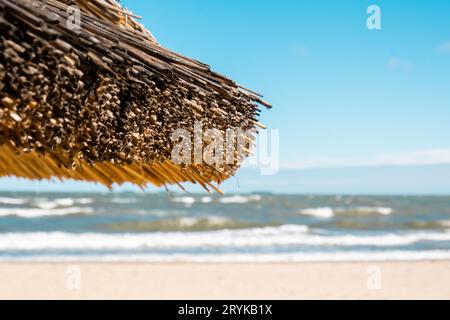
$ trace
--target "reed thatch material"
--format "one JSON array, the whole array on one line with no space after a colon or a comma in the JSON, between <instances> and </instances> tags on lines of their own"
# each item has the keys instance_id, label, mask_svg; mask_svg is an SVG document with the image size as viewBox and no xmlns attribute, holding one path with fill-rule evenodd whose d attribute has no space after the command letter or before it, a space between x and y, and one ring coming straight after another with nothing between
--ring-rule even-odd
<instances>
[{"instance_id":1,"label":"reed thatch material","mask_svg":"<svg viewBox=\"0 0 450 320\"><path fill-rule=\"evenodd\" d=\"M99 182L109 187L116 183L130 182L142 187L149 183L159 186L187 182L198 183L207 189L211 188L220 192L214 182L219 183L233 175L241 164L211 166L204 164L176 165L170 160L173 143L170 138L172 131L181 128L192 130L195 122L200 120L206 128L215 128L223 132L229 128L251 129L258 126L259 104L270 107L259 95L210 70L209 66L170 51L159 45L151 33L133 19L134 15L124 10L112 0L0 0L0 176L16 176L32 179L69 178L79 180ZM74 4L81 8L81 29L73 29L67 22L72 12L67 7Z\"/></svg>"}]
</instances>

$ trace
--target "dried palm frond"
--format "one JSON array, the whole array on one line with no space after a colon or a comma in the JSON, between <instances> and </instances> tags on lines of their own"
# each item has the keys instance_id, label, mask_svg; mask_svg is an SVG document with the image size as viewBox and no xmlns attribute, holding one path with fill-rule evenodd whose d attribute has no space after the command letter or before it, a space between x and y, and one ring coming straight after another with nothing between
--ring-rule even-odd
<instances>
[{"instance_id":1,"label":"dried palm frond","mask_svg":"<svg viewBox=\"0 0 450 320\"><path fill-rule=\"evenodd\" d=\"M240 158L234 164L175 164L171 159L172 144L171 135L176 129L187 129L192 132L196 122L201 121L206 128L215 128L224 134L228 128L254 129L258 127L259 105L270 107L259 95L212 71L208 65L175 53L160 46L151 33L135 20L137 16L124 9L113 0L0 0L0 176L14 176L32 179L71 179L98 182L108 186L130 182L142 187L149 183L159 186L188 182L201 184L205 189L220 191L216 185L233 175L240 166ZM79 29L74 23L73 9L79 9Z\"/></svg>"}]
</instances>

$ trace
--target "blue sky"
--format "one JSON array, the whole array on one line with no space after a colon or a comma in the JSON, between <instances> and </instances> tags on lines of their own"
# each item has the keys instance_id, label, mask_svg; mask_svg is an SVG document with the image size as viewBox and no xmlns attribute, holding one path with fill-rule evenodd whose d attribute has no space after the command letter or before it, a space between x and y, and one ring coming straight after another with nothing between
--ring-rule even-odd
<instances>
[{"instance_id":1,"label":"blue sky","mask_svg":"<svg viewBox=\"0 0 450 320\"><path fill-rule=\"evenodd\" d=\"M152 32L163 46L210 64L213 69L232 78L241 84L260 92L274 105L274 109L263 112L262 122L272 128L280 129L280 159L282 168L338 167L395 165L450 164L450 2L442 0L389 1L325 0L310 1L288 0L273 1L239 0L123 0L122 4L143 17L142 21ZM366 25L367 9L373 3L381 8L382 29L369 31ZM0 185L4 189L11 181L2 179Z\"/></svg>"},{"instance_id":2,"label":"blue sky","mask_svg":"<svg viewBox=\"0 0 450 320\"><path fill-rule=\"evenodd\" d=\"M450 1L323 1L189 0L159 0L145 1L130 0L122 1L130 10L143 16L143 22L155 35L161 44L181 53L209 63L214 69L245 85L263 93L275 107L272 111L264 112L262 122L280 130L282 167L302 167L305 163L312 166L336 163L375 163L377 158L421 151L440 150L435 159L438 163L443 149L450 150L450 17ZM381 31L371 31L366 28L367 7L376 3L382 10L382 27Z\"/></svg>"}]
</instances>

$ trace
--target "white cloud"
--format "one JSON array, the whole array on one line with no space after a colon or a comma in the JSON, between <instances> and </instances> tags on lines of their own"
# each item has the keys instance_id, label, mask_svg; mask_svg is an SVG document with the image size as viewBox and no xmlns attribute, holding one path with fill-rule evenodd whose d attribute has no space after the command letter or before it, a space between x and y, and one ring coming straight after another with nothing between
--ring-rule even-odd
<instances>
[{"instance_id":1,"label":"white cloud","mask_svg":"<svg viewBox=\"0 0 450 320\"><path fill-rule=\"evenodd\" d=\"M411 62L406 60L400 59L395 57L391 57L388 61L387 65L390 70L396 70L405 71L409 71L411 68Z\"/></svg>"},{"instance_id":2,"label":"white cloud","mask_svg":"<svg viewBox=\"0 0 450 320\"><path fill-rule=\"evenodd\" d=\"M449 42L443 43L438 47L438 51L444 53L450 53L450 40Z\"/></svg>"},{"instance_id":3,"label":"white cloud","mask_svg":"<svg viewBox=\"0 0 450 320\"><path fill-rule=\"evenodd\" d=\"M296 169L319 168L355 167L368 166L404 166L427 165L450 164L450 149L427 149L425 150L420 150L400 152L378 154L371 157L360 158L350 157L352 158L338 157L323 157L312 159L307 159L295 165L288 166L288 168Z\"/></svg>"}]
</instances>

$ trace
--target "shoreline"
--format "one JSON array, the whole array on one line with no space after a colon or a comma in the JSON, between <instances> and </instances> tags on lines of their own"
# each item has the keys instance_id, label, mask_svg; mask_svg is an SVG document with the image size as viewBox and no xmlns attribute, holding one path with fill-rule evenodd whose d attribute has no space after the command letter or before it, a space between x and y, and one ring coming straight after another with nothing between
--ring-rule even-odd
<instances>
[{"instance_id":1,"label":"shoreline","mask_svg":"<svg viewBox=\"0 0 450 320\"><path fill-rule=\"evenodd\" d=\"M194 261L148 261L142 260L130 261L90 260L66 260L68 261L60 260L51 261L53 260L35 260L37 261L30 260L16 261L0 260L0 267L7 265L75 265L141 265L159 265L163 266L178 265L187 265L191 266L200 265L211 265L215 266L226 265L324 265L329 264L333 265L348 264L362 265L385 264L402 264L411 263L415 264L430 263L450 263L450 259L432 259L416 260L401 259L397 260L375 260L353 261L250 261L202 261L198 262Z\"/></svg>"},{"instance_id":2,"label":"shoreline","mask_svg":"<svg viewBox=\"0 0 450 320\"><path fill-rule=\"evenodd\" d=\"M271 300L284 299L450 299L450 261L434 261L352 262L342 262L322 263L312 262L292 263L286 262L266 263L165 263L127 262L47 262L0 262L0 299L178 299L182 300L221 299L243 300L250 299L267 299Z\"/></svg>"}]
</instances>

